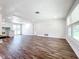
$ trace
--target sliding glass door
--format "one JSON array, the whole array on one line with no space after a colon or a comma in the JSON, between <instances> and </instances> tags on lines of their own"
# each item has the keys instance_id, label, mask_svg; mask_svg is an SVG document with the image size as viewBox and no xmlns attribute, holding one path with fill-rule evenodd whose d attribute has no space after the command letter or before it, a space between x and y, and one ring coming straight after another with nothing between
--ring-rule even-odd
<instances>
[{"instance_id":1,"label":"sliding glass door","mask_svg":"<svg viewBox=\"0 0 79 59\"><path fill-rule=\"evenodd\" d=\"M22 25L20 24L13 24L13 27L14 35L21 35L22 33Z\"/></svg>"}]
</instances>

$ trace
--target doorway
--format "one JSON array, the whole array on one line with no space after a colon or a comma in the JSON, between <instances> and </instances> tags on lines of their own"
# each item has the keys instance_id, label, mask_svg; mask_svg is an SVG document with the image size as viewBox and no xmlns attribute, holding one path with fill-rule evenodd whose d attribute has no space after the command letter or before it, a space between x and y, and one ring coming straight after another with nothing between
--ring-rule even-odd
<instances>
[{"instance_id":1,"label":"doorway","mask_svg":"<svg viewBox=\"0 0 79 59\"><path fill-rule=\"evenodd\" d=\"M21 35L22 33L22 24L13 24L13 27L14 35Z\"/></svg>"}]
</instances>

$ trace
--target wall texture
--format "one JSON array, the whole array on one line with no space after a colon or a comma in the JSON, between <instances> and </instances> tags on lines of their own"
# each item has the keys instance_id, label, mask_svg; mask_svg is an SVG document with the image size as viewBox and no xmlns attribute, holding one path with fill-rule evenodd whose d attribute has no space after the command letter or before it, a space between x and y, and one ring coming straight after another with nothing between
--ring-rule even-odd
<instances>
[{"instance_id":1,"label":"wall texture","mask_svg":"<svg viewBox=\"0 0 79 59\"><path fill-rule=\"evenodd\" d=\"M50 20L43 22L41 22L34 24L34 34L42 36L44 36L44 34L48 34L49 37L64 38L65 38L65 32L66 28L65 30L66 26L66 20L64 19L53 19L55 20Z\"/></svg>"}]
</instances>

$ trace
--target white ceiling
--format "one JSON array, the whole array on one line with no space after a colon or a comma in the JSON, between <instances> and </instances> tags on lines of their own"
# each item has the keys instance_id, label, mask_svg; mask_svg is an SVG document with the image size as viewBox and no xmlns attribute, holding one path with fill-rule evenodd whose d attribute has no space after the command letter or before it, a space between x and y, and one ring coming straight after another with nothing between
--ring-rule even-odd
<instances>
[{"instance_id":1,"label":"white ceiling","mask_svg":"<svg viewBox=\"0 0 79 59\"><path fill-rule=\"evenodd\" d=\"M75 0L2 0L1 5L2 9L2 13L4 17L5 16L9 17L14 15L19 17L25 20L30 21L35 21L33 22L37 21L41 20L39 21L52 19L65 18L66 17L68 13L71 8L73 3ZM41 12L39 14L35 14L36 10L37 11Z\"/></svg>"}]
</instances>

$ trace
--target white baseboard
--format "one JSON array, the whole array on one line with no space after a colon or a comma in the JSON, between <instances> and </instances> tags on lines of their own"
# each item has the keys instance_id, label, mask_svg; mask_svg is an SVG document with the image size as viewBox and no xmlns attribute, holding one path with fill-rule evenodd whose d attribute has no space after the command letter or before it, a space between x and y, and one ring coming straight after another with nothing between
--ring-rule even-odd
<instances>
[{"instance_id":1,"label":"white baseboard","mask_svg":"<svg viewBox=\"0 0 79 59\"><path fill-rule=\"evenodd\" d=\"M37 36L46 37L55 38L66 39L65 37L61 37L49 36L39 35L35 35Z\"/></svg>"},{"instance_id":2,"label":"white baseboard","mask_svg":"<svg viewBox=\"0 0 79 59\"><path fill-rule=\"evenodd\" d=\"M78 57L79 59L79 41L71 37L67 36L66 37L66 38L71 47L75 53Z\"/></svg>"}]
</instances>

